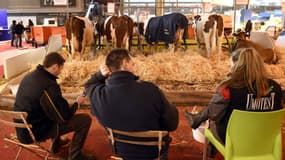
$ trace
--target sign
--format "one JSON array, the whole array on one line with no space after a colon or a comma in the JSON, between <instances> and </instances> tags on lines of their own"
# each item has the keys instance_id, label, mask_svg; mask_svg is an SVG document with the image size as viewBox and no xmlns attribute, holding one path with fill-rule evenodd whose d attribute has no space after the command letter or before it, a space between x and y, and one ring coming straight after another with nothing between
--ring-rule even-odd
<instances>
[{"instance_id":1,"label":"sign","mask_svg":"<svg viewBox=\"0 0 285 160\"><path fill-rule=\"evenodd\" d=\"M67 5L70 6L75 6L76 4L76 0L40 0L40 6L43 7L50 7L54 6L58 7L67 6Z\"/></svg>"},{"instance_id":2,"label":"sign","mask_svg":"<svg viewBox=\"0 0 285 160\"><path fill-rule=\"evenodd\" d=\"M68 3L68 1L66 0L54 0L54 5L67 5Z\"/></svg>"},{"instance_id":3,"label":"sign","mask_svg":"<svg viewBox=\"0 0 285 160\"><path fill-rule=\"evenodd\" d=\"M236 0L236 5L247 5L249 1L250 0Z\"/></svg>"},{"instance_id":4,"label":"sign","mask_svg":"<svg viewBox=\"0 0 285 160\"><path fill-rule=\"evenodd\" d=\"M110 13L114 14L115 12L115 3L107 3L107 12Z\"/></svg>"}]
</instances>

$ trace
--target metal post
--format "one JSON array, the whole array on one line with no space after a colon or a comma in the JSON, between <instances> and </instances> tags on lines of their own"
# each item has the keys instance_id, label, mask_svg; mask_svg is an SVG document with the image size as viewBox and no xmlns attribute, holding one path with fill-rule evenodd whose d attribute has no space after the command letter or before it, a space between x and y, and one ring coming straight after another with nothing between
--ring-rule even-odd
<instances>
[{"instance_id":1,"label":"metal post","mask_svg":"<svg viewBox=\"0 0 285 160\"><path fill-rule=\"evenodd\" d=\"M234 22L233 31L231 32L235 32L236 28L235 30L236 24L236 0L234 0Z\"/></svg>"}]
</instances>

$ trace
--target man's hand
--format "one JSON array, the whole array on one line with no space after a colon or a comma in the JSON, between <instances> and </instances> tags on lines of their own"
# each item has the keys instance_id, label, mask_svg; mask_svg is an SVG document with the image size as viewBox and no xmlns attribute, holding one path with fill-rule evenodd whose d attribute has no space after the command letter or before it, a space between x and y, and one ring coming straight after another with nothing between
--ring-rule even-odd
<instances>
[{"instance_id":1,"label":"man's hand","mask_svg":"<svg viewBox=\"0 0 285 160\"><path fill-rule=\"evenodd\" d=\"M111 73L110 69L106 66L108 65L103 64L105 65L101 65L100 67L100 71L101 73L104 77L108 77Z\"/></svg>"},{"instance_id":2,"label":"man's hand","mask_svg":"<svg viewBox=\"0 0 285 160\"><path fill-rule=\"evenodd\" d=\"M82 95L81 95L77 97L76 102L79 104L77 105L81 105L87 101L87 97Z\"/></svg>"}]
</instances>

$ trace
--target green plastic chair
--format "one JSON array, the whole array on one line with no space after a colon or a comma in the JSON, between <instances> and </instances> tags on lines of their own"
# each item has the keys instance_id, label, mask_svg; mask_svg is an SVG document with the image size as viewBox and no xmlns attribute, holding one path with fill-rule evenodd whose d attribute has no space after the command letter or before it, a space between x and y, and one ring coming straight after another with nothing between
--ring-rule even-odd
<instances>
[{"instance_id":1,"label":"green plastic chair","mask_svg":"<svg viewBox=\"0 0 285 160\"><path fill-rule=\"evenodd\" d=\"M208 141L203 145L207 146L209 140L224 157L225 160L282 160L282 147L281 128L283 117L285 113L285 109L275 111L267 112L255 112L236 110L233 111L227 126L225 146L221 143L215 138L213 133L209 129L205 129L205 136ZM206 160L207 154L207 148L208 147L204 148L203 160Z\"/></svg>"}]
</instances>

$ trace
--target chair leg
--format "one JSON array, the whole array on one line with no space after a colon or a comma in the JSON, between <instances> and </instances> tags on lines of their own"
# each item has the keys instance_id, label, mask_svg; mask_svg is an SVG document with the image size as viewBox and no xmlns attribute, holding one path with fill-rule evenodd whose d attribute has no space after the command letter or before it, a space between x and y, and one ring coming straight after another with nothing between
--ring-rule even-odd
<instances>
[{"instance_id":1,"label":"chair leg","mask_svg":"<svg viewBox=\"0 0 285 160\"><path fill-rule=\"evenodd\" d=\"M22 147L20 146L15 158L15 160L17 160L22 150Z\"/></svg>"},{"instance_id":2,"label":"chair leg","mask_svg":"<svg viewBox=\"0 0 285 160\"><path fill-rule=\"evenodd\" d=\"M209 142L207 138L205 136L205 139L203 147L203 160L207 160L207 151Z\"/></svg>"}]
</instances>

